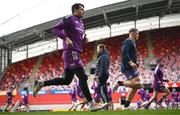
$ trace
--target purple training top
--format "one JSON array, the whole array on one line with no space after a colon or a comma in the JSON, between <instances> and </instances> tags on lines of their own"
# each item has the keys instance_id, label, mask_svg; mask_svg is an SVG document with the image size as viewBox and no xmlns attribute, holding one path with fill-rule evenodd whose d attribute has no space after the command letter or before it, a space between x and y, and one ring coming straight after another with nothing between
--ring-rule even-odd
<instances>
[{"instance_id":1,"label":"purple training top","mask_svg":"<svg viewBox=\"0 0 180 115\"><path fill-rule=\"evenodd\" d=\"M161 67L157 66L154 72L154 85L153 86L155 90L160 90L160 89L163 85L163 72Z\"/></svg>"},{"instance_id":2,"label":"purple training top","mask_svg":"<svg viewBox=\"0 0 180 115\"><path fill-rule=\"evenodd\" d=\"M145 100L146 92L142 87L138 92L138 94L142 97L140 98L144 101L147 101Z\"/></svg>"},{"instance_id":3,"label":"purple training top","mask_svg":"<svg viewBox=\"0 0 180 115\"><path fill-rule=\"evenodd\" d=\"M62 40L63 38L63 48L65 49L72 50L76 50L80 52L84 51L83 50L83 41L84 37L83 39L84 31L84 25L82 19L78 17L73 15L74 16L67 17L69 18L64 18L63 20L53 27L52 31L54 35L61 38ZM67 36L73 43L73 46L68 47L64 40L66 39Z\"/></svg>"},{"instance_id":4,"label":"purple training top","mask_svg":"<svg viewBox=\"0 0 180 115\"><path fill-rule=\"evenodd\" d=\"M177 91L173 91L171 94L172 100L173 98L175 102L179 102L179 93Z\"/></svg>"},{"instance_id":5,"label":"purple training top","mask_svg":"<svg viewBox=\"0 0 180 115\"><path fill-rule=\"evenodd\" d=\"M26 105L28 104L28 94L29 96L28 91L26 91L26 92L23 96L23 101L22 99L23 103L21 104Z\"/></svg>"}]
</instances>

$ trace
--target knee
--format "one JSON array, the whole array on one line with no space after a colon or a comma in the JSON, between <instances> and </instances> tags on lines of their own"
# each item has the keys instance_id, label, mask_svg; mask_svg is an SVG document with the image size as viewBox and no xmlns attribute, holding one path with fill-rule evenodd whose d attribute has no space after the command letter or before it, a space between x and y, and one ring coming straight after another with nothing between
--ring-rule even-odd
<instances>
[{"instance_id":1,"label":"knee","mask_svg":"<svg viewBox=\"0 0 180 115\"><path fill-rule=\"evenodd\" d=\"M167 88L165 88L164 91L165 91L165 95L169 95L170 94L170 90Z\"/></svg>"}]
</instances>

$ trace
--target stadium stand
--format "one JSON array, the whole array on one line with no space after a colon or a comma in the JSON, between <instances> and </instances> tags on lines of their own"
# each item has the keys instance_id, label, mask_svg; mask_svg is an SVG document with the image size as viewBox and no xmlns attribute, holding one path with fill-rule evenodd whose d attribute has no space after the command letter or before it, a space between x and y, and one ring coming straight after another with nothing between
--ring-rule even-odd
<instances>
[{"instance_id":1,"label":"stadium stand","mask_svg":"<svg viewBox=\"0 0 180 115\"><path fill-rule=\"evenodd\" d=\"M154 59L158 58L162 58L165 66L165 76L170 82L167 87L175 87L179 86L180 75L179 68L180 62L178 61L180 56L179 53L179 48L180 44L178 37L180 37L173 34L180 33L179 27L175 27L173 28L163 28L165 29L147 31L151 33L152 47L152 54ZM104 43L109 51L110 55L110 74L109 81L112 87L117 80L117 79L126 80L120 71L121 55L121 48L123 41L128 35L121 35L123 36L118 36L110 38L105 39L97 42L91 42L85 45L85 50L81 55L84 62L87 66L91 62L96 51L96 44L100 43ZM0 90L6 91L10 86L14 85L18 86L15 88L18 89L19 85L24 81L29 79L31 77L35 67L37 66L38 59L41 57L39 56L11 64L8 69L4 76L4 77L1 81L1 85ZM55 77L61 77L63 73L63 65L61 56L62 54L62 50L58 50L47 54L44 54L40 65L35 74L35 79L46 80L51 79ZM139 69L143 83L147 84L152 82L153 78L153 72L148 68L147 68L145 60L150 56L148 47L147 32L140 32L141 37L137 43L138 57L139 57L138 62L140 65ZM66 90L71 87L65 86L52 86L50 87L46 87L41 90L46 91L45 95L40 95L35 99L30 95L31 104L34 105L55 104L59 104L63 103L70 104L70 98L68 94L59 95L50 93L54 90ZM127 94L113 93L113 102L118 103L119 99L118 98ZM4 100L1 105L5 104L6 97L0 96L0 99ZM20 95L18 92L15 100L20 100ZM140 97L136 94L133 101L138 101L136 100ZM172 31L173 35L169 35ZM29 84L31 85L30 80L29 80ZM52 97L56 96L56 98ZM93 83L88 83L91 84Z\"/></svg>"}]
</instances>

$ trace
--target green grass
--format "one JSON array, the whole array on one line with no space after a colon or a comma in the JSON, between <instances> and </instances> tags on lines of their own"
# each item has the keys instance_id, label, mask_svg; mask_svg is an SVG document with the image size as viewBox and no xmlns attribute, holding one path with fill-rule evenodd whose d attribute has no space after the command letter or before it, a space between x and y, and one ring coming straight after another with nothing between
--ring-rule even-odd
<instances>
[{"instance_id":1,"label":"green grass","mask_svg":"<svg viewBox=\"0 0 180 115\"><path fill-rule=\"evenodd\" d=\"M178 111L178 109L176 110L129 110L121 111L123 110L115 111L105 111L89 112L77 112L79 111L75 112L28 112L30 113L22 112L6 113L4 113L0 112L0 115L11 115L9 114L16 115L21 115L19 114L24 115L180 115L180 108Z\"/></svg>"}]
</instances>

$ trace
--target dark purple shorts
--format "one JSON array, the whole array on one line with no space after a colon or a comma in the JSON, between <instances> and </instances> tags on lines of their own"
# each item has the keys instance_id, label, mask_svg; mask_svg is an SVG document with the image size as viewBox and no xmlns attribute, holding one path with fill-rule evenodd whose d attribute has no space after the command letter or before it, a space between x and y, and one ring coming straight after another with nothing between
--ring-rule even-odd
<instances>
[{"instance_id":1,"label":"dark purple shorts","mask_svg":"<svg viewBox=\"0 0 180 115\"><path fill-rule=\"evenodd\" d=\"M63 53L62 57L64 61L64 68L67 69L67 68L72 69L80 67L83 67L83 63L81 59L80 58L80 52L73 50L64 50Z\"/></svg>"},{"instance_id":2,"label":"dark purple shorts","mask_svg":"<svg viewBox=\"0 0 180 115\"><path fill-rule=\"evenodd\" d=\"M124 71L123 72L123 73L126 77L129 81L130 80L134 78L139 76L139 72L137 70L133 69L128 69Z\"/></svg>"},{"instance_id":3,"label":"dark purple shorts","mask_svg":"<svg viewBox=\"0 0 180 115\"><path fill-rule=\"evenodd\" d=\"M9 104L12 104L12 100L7 100L8 105Z\"/></svg>"},{"instance_id":4,"label":"dark purple shorts","mask_svg":"<svg viewBox=\"0 0 180 115\"><path fill-rule=\"evenodd\" d=\"M153 85L153 89L157 91L163 91L165 88L165 86L162 86L154 83Z\"/></svg>"}]
</instances>

